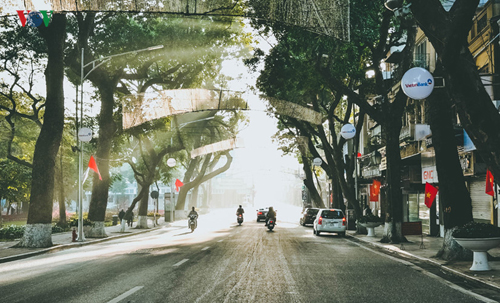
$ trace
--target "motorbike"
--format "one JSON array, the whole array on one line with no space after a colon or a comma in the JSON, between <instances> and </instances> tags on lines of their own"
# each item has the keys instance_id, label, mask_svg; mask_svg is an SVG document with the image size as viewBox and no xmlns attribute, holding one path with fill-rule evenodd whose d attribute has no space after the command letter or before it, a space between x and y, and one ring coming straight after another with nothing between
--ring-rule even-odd
<instances>
[{"instance_id":1,"label":"motorbike","mask_svg":"<svg viewBox=\"0 0 500 303\"><path fill-rule=\"evenodd\" d=\"M271 232L274 229L275 225L275 220L271 218L268 220L267 227Z\"/></svg>"},{"instance_id":2,"label":"motorbike","mask_svg":"<svg viewBox=\"0 0 500 303\"><path fill-rule=\"evenodd\" d=\"M243 216L242 214L238 214L237 217L237 222L240 226L243 222Z\"/></svg>"},{"instance_id":3,"label":"motorbike","mask_svg":"<svg viewBox=\"0 0 500 303\"><path fill-rule=\"evenodd\" d=\"M194 232L195 228L196 230L197 224L197 216L195 215L190 215L189 218L188 226L191 230L191 232Z\"/></svg>"}]
</instances>

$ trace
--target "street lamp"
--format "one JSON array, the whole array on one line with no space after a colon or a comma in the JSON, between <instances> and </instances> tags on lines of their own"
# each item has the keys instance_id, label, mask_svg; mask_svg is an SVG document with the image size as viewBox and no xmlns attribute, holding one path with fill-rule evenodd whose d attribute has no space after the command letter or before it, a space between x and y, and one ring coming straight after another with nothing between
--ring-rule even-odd
<instances>
[{"instance_id":1,"label":"street lamp","mask_svg":"<svg viewBox=\"0 0 500 303\"><path fill-rule=\"evenodd\" d=\"M158 45L139 50L126 52L118 54L108 56L96 59L86 64L84 62L84 48L81 49L81 61L80 96L80 129L83 124L83 85L84 81L90 73L103 64L110 61L114 57L120 56L147 51L150 51L163 48L163 45ZM79 146L78 179L79 184L78 191L78 207L79 211L78 228L78 242L86 241L83 234L83 185L81 179L83 174L83 144L77 135L77 146ZM91 65L92 66L91 70L84 75L84 69ZM79 132L79 126L77 122L76 129L78 135ZM79 100L76 100L77 105ZM76 113L77 118L79 113ZM77 95L78 97L78 90Z\"/></svg>"},{"instance_id":2,"label":"street lamp","mask_svg":"<svg viewBox=\"0 0 500 303\"><path fill-rule=\"evenodd\" d=\"M174 198L174 187L175 185L173 180L172 180L170 196L170 224L174 223L173 222L173 212L175 207ZM171 168L175 167L176 163L176 160L173 158L169 158L167 161L167 165ZM165 209L165 206L164 207Z\"/></svg>"}]
</instances>

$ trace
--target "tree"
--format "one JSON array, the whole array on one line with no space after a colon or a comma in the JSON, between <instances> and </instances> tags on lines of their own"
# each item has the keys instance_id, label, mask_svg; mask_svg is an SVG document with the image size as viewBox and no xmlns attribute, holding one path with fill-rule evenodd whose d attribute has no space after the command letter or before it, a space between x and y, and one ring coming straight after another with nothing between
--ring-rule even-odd
<instances>
[{"instance_id":1,"label":"tree","mask_svg":"<svg viewBox=\"0 0 500 303\"><path fill-rule=\"evenodd\" d=\"M398 243L405 240L401 230L402 214L400 179L399 135L401 127L401 118L407 98L401 91L390 97L390 87L384 82L379 64L392 46L401 44L401 37L407 36L405 49L399 67L404 70L408 68L412 61L413 46L416 32L411 22L391 23L391 12L384 12L378 3L367 1L357 1L351 13L351 39L349 43L329 40L320 36L316 38L319 43L307 36L301 40L297 34L293 37L300 42L296 42L287 35L293 30L282 30L280 25L272 25L273 32L283 49L288 49L288 56L279 56L280 60L273 62L277 70L291 66L291 61L306 58L306 63L295 69L295 73L304 73L303 70L310 70L307 66L313 66L317 75L310 71L306 76L302 75L300 79L314 79L313 83L307 83L308 89L313 88L311 94L304 94L305 88L301 90L292 89L295 94L301 96L304 100L317 102L317 109L325 110L329 117L334 117L333 99L328 103L313 95L327 90L330 94L339 98L345 95L349 103L354 103L360 107L360 113L366 113L383 127L384 141L387 146L387 174L389 214L386 218L386 228L383 241ZM335 170L343 193L351 206L355 208L359 203L354 197L354 190L343 178L343 161L340 150L332 144L331 161L325 161ZM263 83L270 88L266 93L278 98L289 101L294 98L285 98L275 92L286 93L289 89L279 91L280 87L287 87L286 80L279 86L271 76L267 78L272 84ZM366 70L375 70L375 82L366 81ZM330 145L320 130L322 126L318 126L317 134L321 138L324 147ZM381 96L381 104L373 104L366 102L374 96ZM330 132L333 136L336 132L330 121ZM345 118L340 118L336 121L348 122ZM360 209L356 209L356 215L360 216ZM332 143L338 142L334 136ZM283 80L289 72L283 75Z\"/></svg>"},{"instance_id":2,"label":"tree","mask_svg":"<svg viewBox=\"0 0 500 303\"><path fill-rule=\"evenodd\" d=\"M207 78L215 78L218 65L225 54L222 48L238 41L238 36L234 34L234 28L220 26L216 19L199 20L175 18L160 18L156 16L148 16L129 14L101 14L89 13L85 15L77 12L78 40L67 58L74 74L78 74L80 65L77 59L79 50L85 48L85 62L91 62L100 56L110 56L117 50L131 50L144 49L144 45L165 45L162 50L138 54L134 60L123 58L116 58L109 64L96 67L87 77L98 89L101 99L101 111L99 115L99 137L97 143L96 158L103 180L98 182L93 182L93 191L89 212L89 219L94 221L94 229L100 230L91 233L96 236L105 236L103 223L107 201L107 195L109 187L109 162L112 139L121 130L113 120L113 112L116 94L142 94L149 90L154 90L199 87ZM223 20L226 24L231 25L227 20Z\"/></svg>"},{"instance_id":3,"label":"tree","mask_svg":"<svg viewBox=\"0 0 500 303\"><path fill-rule=\"evenodd\" d=\"M134 139L131 143L137 147L132 151L132 155L136 155L139 160L137 164L129 157L127 162L133 170L135 179L140 187L139 193L133 200L131 204L128 208L124 217L126 219L130 217L135 206L140 201L138 212L138 219L137 228L148 228L147 221L147 216L149 193L149 189L152 184L159 179L161 169L166 169L163 161L166 155L173 154L185 148L180 144L173 144L165 145L165 142L172 142L173 133L165 130L167 129L157 126L163 122L161 120L152 123L158 125L147 131L142 127L137 127L128 131L134 135Z\"/></svg>"},{"instance_id":4,"label":"tree","mask_svg":"<svg viewBox=\"0 0 500 303\"><path fill-rule=\"evenodd\" d=\"M425 1L421 0L408 0L413 15L435 49L438 55L437 61L443 66L443 74L446 80L446 86L454 105L457 109L461 124L464 128L476 147L479 154L495 176L500 176L500 131L500 115L494 106L482 82L474 59L468 47L467 36L472 26L472 21L480 1L455 0L450 10L446 12L440 0ZM453 221L447 221L451 224L457 224Z\"/></svg>"},{"instance_id":5,"label":"tree","mask_svg":"<svg viewBox=\"0 0 500 303\"><path fill-rule=\"evenodd\" d=\"M63 57L64 43L66 36L66 14L53 14L51 27L39 27L39 32L46 42L47 50L47 66L45 71L47 92L45 104L44 122L37 140L34 153L30 202L27 224L24 235L18 245L22 247L48 247L52 245L52 225L51 227L54 182L55 162L63 131L64 121L64 95L63 88L64 70Z\"/></svg>"},{"instance_id":6,"label":"tree","mask_svg":"<svg viewBox=\"0 0 500 303\"><path fill-rule=\"evenodd\" d=\"M181 142L189 142L185 145L187 152L203 146L230 139L235 137L239 123L245 119L244 115L239 111L235 111L224 115L219 115L209 121L206 120L193 123L192 129L197 131L179 130L179 137ZM186 201L186 196L190 190L195 189L203 183L228 170L232 162L232 157L228 150L206 154L202 156L198 156L193 158L189 157L185 164L186 168L183 179L184 184L180 189L179 195L177 199L176 210L184 210ZM226 157L226 161L224 165L216 169L215 168L222 156ZM181 131L184 135L181 138ZM194 197L193 204L197 197Z\"/></svg>"}]
</instances>

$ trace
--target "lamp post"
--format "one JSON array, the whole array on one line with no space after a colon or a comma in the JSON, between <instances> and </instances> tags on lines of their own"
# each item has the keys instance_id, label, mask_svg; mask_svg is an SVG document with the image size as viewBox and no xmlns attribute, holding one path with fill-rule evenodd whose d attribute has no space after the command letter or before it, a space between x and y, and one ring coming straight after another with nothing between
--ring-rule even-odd
<instances>
[{"instance_id":1,"label":"lamp post","mask_svg":"<svg viewBox=\"0 0 500 303\"><path fill-rule=\"evenodd\" d=\"M352 139L353 141L353 153L354 165L355 181L354 186L355 194L355 198L356 202L358 199L357 168L357 156L355 136L356 134L356 128L351 124L349 123L344 125L341 129L341 135L344 139L348 140ZM347 208L348 213L347 218L348 216L347 228L349 229L351 217L351 215Z\"/></svg>"},{"instance_id":2,"label":"lamp post","mask_svg":"<svg viewBox=\"0 0 500 303\"><path fill-rule=\"evenodd\" d=\"M84 81L90 73L103 64L110 61L113 57L122 56L130 54L153 50L160 49L164 47L163 45L159 45L139 50L126 52L118 54L108 56L96 59L86 64L84 62L84 48L81 49L81 75L80 82L80 125L76 124L77 132L79 134L79 129L83 124L83 85ZM78 189L78 207L79 211L78 226L78 242L86 241L83 234L83 185L82 181L83 169L83 145L82 141L77 137L77 145L79 148L78 177L79 186ZM90 64L92 69L85 74L84 69L90 66ZM77 89L77 97L78 95L78 87ZM77 119L78 117L78 113L76 113ZM76 100L77 105L79 100Z\"/></svg>"},{"instance_id":3,"label":"lamp post","mask_svg":"<svg viewBox=\"0 0 500 303\"><path fill-rule=\"evenodd\" d=\"M354 163L355 183L355 197L356 201L358 198L357 185L357 156L355 134L356 136L356 130L354 126L349 123L344 125L341 129L341 135L345 140L353 139L353 155Z\"/></svg>"}]
</instances>

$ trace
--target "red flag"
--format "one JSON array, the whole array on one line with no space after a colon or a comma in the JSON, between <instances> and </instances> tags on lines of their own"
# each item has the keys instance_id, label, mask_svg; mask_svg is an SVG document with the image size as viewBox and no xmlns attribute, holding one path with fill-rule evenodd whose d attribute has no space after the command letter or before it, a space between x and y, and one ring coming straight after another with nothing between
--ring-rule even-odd
<instances>
[{"instance_id":1,"label":"red flag","mask_svg":"<svg viewBox=\"0 0 500 303\"><path fill-rule=\"evenodd\" d=\"M179 192L180 187L184 185L179 179L176 179L175 183L176 191Z\"/></svg>"},{"instance_id":2,"label":"red flag","mask_svg":"<svg viewBox=\"0 0 500 303\"><path fill-rule=\"evenodd\" d=\"M425 205L430 209L436 196L438 191L438 189L432 185L426 182L425 189Z\"/></svg>"},{"instance_id":3,"label":"red flag","mask_svg":"<svg viewBox=\"0 0 500 303\"><path fill-rule=\"evenodd\" d=\"M486 184L485 193L489 195L494 196L494 178L488 168L486 176Z\"/></svg>"},{"instance_id":4,"label":"red flag","mask_svg":"<svg viewBox=\"0 0 500 303\"><path fill-rule=\"evenodd\" d=\"M99 171L96 163L95 160L92 155L91 155L88 165L88 167L98 174L99 175L99 179L102 180L102 179L101 175Z\"/></svg>"},{"instance_id":5,"label":"red flag","mask_svg":"<svg viewBox=\"0 0 500 303\"><path fill-rule=\"evenodd\" d=\"M99 171L96 163L94 158L91 155L89 162L88 167L84 174L82 184L85 183L86 180L88 176L89 170L91 169L97 173L98 173L100 181L102 178Z\"/></svg>"},{"instance_id":6,"label":"red flag","mask_svg":"<svg viewBox=\"0 0 500 303\"><path fill-rule=\"evenodd\" d=\"M375 189L374 185L370 185L370 202L377 202L378 200L378 194L375 190Z\"/></svg>"},{"instance_id":7,"label":"red flag","mask_svg":"<svg viewBox=\"0 0 500 303\"><path fill-rule=\"evenodd\" d=\"M373 182L373 188L376 195L378 195L380 193L380 189L381 183L380 181L374 179Z\"/></svg>"}]
</instances>

